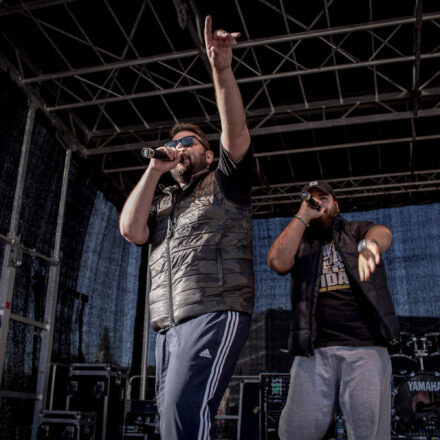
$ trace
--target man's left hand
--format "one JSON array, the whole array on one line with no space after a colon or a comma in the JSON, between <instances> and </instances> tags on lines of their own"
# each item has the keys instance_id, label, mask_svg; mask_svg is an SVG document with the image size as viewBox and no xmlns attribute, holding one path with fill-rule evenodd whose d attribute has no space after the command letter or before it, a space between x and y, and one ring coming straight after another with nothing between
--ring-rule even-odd
<instances>
[{"instance_id":1,"label":"man's left hand","mask_svg":"<svg viewBox=\"0 0 440 440\"><path fill-rule=\"evenodd\" d=\"M205 22L205 44L208 57L213 69L220 71L230 67L232 62L232 46L237 44L236 39L240 37L240 32L236 32L230 33L224 30L217 30L212 33L212 20L211 16L207 16Z\"/></svg>"},{"instance_id":2,"label":"man's left hand","mask_svg":"<svg viewBox=\"0 0 440 440\"><path fill-rule=\"evenodd\" d=\"M359 275L361 281L367 281L375 270L378 263L379 265L380 259L379 246L375 241L366 239L366 247L363 251L359 253L358 265Z\"/></svg>"}]
</instances>

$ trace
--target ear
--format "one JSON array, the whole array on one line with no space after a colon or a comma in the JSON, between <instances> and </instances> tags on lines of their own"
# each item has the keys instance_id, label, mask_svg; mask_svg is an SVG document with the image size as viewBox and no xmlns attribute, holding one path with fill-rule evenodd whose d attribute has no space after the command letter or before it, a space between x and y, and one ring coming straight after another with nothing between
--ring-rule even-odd
<instances>
[{"instance_id":1,"label":"ear","mask_svg":"<svg viewBox=\"0 0 440 440\"><path fill-rule=\"evenodd\" d=\"M213 162L214 156L214 154L212 150L208 150L205 152L205 156L208 164L209 165Z\"/></svg>"},{"instance_id":2,"label":"ear","mask_svg":"<svg viewBox=\"0 0 440 440\"><path fill-rule=\"evenodd\" d=\"M335 205L337 210L337 214L341 214L340 213L339 205L337 201L335 201Z\"/></svg>"}]
</instances>

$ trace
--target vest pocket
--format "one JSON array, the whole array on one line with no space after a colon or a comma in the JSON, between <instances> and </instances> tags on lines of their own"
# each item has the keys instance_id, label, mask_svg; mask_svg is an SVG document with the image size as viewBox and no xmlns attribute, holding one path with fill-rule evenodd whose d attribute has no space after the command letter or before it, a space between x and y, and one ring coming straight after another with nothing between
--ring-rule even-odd
<instances>
[{"instance_id":1,"label":"vest pocket","mask_svg":"<svg viewBox=\"0 0 440 440\"><path fill-rule=\"evenodd\" d=\"M216 251L217 263L218 281L218 285L221 286L223 285L223 265L222 252L221 248L217 248Z\"/></svg>"}]
</instances>

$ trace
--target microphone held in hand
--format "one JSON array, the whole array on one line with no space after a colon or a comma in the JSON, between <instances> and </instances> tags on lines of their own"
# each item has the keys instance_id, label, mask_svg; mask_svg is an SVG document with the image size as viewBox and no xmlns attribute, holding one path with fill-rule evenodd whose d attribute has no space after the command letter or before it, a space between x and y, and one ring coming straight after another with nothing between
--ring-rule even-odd
<instances>
[{"instance_id":1,"label":"microphone held in hand","mask_svg":"<svg viewBox=\"0 0 440 440\"><path fill-rule=\"evenodd\" d=\"M165 160L169 161L170 160L168 156L164 151L151 148L152 147L145 147L141 149L141 156L145 158L152 159L152 158L157 159Z\"/></svg>"},{"instance_id":2,"label":"microphone held in hand","mask_svg":"<svg viewBox=\"0 0 440 440\"><path fill-rule=\"evenodd\" d=\"M320 206L315 200L309 192L305 191L302 191L300 195L301 200L306 201L309 205L311 207L315 209L320 210Z\"/></svg>"}]
</instances>

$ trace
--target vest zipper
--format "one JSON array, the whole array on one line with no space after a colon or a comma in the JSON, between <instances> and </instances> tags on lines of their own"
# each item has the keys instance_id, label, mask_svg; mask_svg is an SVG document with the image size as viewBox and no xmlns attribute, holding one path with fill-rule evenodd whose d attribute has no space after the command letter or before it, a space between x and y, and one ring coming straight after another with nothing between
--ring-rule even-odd
<instances>
[{"instance_id":1,"label":"vest zipper","mask_svg":"<svg viewBox=\"0 0 440 440\"><path fill-rule=\"evenodd\" d=\"M174 193L172 196L172 206L168 222L167 241L167 248L168 284L169 306L169 315L170 319L171 327L175 326L173 302L172 278L171 267L170 242L174 235L175 224L174 219L174 214L178 203L182 198L184 194L184 191L182 191L176 196Z\"/></svg>"},{"instance_id":2,"label":"vest zipper","mask_svg":"<svg viewBox=\"0 0 440 440\"><path fill-rule=\"evenodd\" d=\"M172 199L172 207L169 218L168 222L167 241L166 245L167 253L167 259L168 281L168 285L169 307L169 315L171 327L175 327L173 300L172 277L171 266L170 242L174 235L175 224L173 216L177 203L180 198L173 194Z\"/></svg>"},{"instance_id":3,"label":"vest zipper","mask_svg":"<svg viewBox=\"0 0 440 440\"><path fill-rule=\"evenodd\" d=\"M218 286L223 286L223 281L224 283L223 276L223 265L222 252L221 248L216 248L217 265L218 275Z\"/></svg>"}]
</instances>

